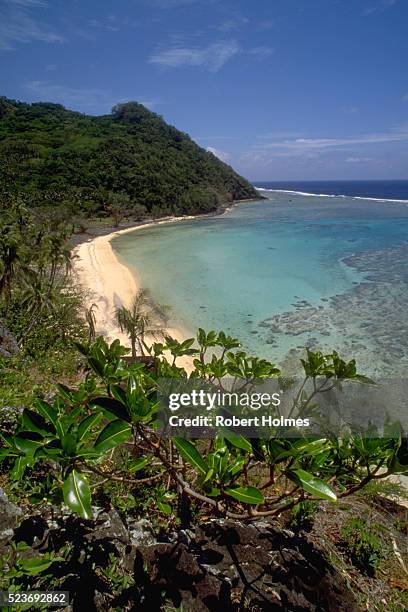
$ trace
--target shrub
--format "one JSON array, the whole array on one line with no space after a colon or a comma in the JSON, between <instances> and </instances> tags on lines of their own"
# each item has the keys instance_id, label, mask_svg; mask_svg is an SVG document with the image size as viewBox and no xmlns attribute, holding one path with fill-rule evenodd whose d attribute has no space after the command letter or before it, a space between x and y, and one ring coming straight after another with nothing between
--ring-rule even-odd
<instances>
[{"instance_id":1,"label":"shrub","mask_svg":"<svg viewBox=\"0 0 408 612\"><path fill-rule=\"evenodd\" d=\"M359 490L372 480L384 478L391 473L406 470L397 458L401 442L400 436L380 439L359 433L337 438L308 439L279 437L279 430L271 432L270 437L249 439L230 429L223 429L213 440L164 439L157 427L157 399L158 379L165 377L181 380L200 378L215 386L226 376L244 384L281 375L279 369L268 361L247 355L239 349L239 341L222 333L199 330L196 338L181 343L171 338L152 346L151 354L156 364L154 372L145 364L123 360L128 351L116 340L109 346L102 337L87 345L78 345L88 364L85 380L74 390L59 384L53 402L37 398L34 410L25 408L14 435L1 435L0 458L12 462L11 479L27 485L41 469L41 495L57 501L62 498L67 506L84 519L92 518L91 494L108 481L129 483L134 487L162 484L152 488L153 507L165 515L175 514L177 505L181 508L180 497L208 513L239 519L275 516L302 503L304 513L307 503L321 499L333 502ZM357 373L354 361L346 362L335 352L325 355L309 350L303 362L305 381L312 380L315 391L308 396L299 392L297 402L302 414L313 414L313 399L318 391L330 389L349 380L360 383L367 381ZM187 355L194 359L194 371L189 374L176 364L178 359ZM114 455L120 447L121 462Z\"/></svg>"}]
</instances>

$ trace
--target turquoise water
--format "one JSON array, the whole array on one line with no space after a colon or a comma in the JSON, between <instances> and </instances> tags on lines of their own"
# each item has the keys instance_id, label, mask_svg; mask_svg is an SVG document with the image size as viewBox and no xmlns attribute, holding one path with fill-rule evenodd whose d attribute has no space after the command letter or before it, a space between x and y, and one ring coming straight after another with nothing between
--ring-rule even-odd
<instances>
[{"instance_id":1,"label":"turquoise water","mask_svg":"<svg viewBox=\"0 0 408 612\"><path fill-rule=\"evenodd\" d=\"M395 202L378 202L347 197L317 197L268 191L268 199L239 205L222 216L153 227L118 236L112 243L117 254L136 274L143 286L150 289L156 300L172 307L172 317L187 329L194 330L199 326L209 329L221 329L240 338L245 349L278 362L291 361L306 346L338 350L357 359L366 373L405 371L408 361L408 205Z\"/></svg>"}]
</instances>

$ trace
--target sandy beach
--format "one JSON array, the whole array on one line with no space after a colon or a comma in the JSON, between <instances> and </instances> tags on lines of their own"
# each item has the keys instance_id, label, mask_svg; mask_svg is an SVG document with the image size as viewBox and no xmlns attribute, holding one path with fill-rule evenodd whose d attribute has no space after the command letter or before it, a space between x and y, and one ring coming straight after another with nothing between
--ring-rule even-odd
<instances>
[{"instance_id":1,"label":"sandy beach","mask_svg":"<svg viewBox=\"0 0 408 612\"><path fill-rule=\"evenodd\" d=\"M187 217L172 217L159 221L142 224L117 230L107 234L94 237L76 246L73 250L73 272L79 284L85 291L85 304L88 308L95 304L96 331L110 342L118 337L124 346L129 346L129 341L126 335L121 332L115 322L114 315L115 309L123 305L129 308L132 298L141 287L136 277L117 257L111 245L111 240L118 235L143 229L152 225L173 223L195 218L191 216ZM170 326L165 330L169 335L180 341L192 336L191 333L170 321Z\"/></svg>"}]
</instances>

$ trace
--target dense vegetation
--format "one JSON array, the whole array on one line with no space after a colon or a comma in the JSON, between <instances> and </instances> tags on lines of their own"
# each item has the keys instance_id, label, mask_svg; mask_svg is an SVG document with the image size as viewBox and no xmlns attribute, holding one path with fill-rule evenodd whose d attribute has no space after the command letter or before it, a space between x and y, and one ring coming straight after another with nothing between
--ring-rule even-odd
<instances>
[{"instance_id":1,"label":"dense vegetation","mask_svg":"<svg viewBox=\"0 0 408 612\"><path fill-rule=\"evenodd\" d=\"M175 532L185 538L205 524L215 529L214 550L204 553L204 563L214 563L224 542L238 568L242 569L243 592L267 595L271 593L261 580L261 590L244 582L249 563L241 564L234 551L238 549L237 530L248 522L292 512L289 525L297 531L311 525L321 502L328 504L320 515L325 517L337 500L345 501L372 483L380 483L391 473L407 471L406 458L398 428L388 438L374 438L355 431L341 438L329 437L314 439L279 437L280 432L272 429L268 437L249 439L228 428L218 432L216 438L201 440L163 437L157 427L157 390L160 377L187 381L188 374L176 361L186 355L194 358L194 370L190 375L218 387L222 375L243 383L281 375L272 363L245 355L236 340L221 333L198 331L197 338L180 343L170 338L151 347L152 362L124 361L128 350L115 341L110 346L102 338L78 346L82 354L83 381L74 387L59 384L52 399L38 393L32 409L24 409L16 424L1 433L0 473L7 474L7 488L13 499L25 504L34 514L17 533L1 558L0 585L4 590L69 590L78 610L87 609L106 610L135 609L168 611L186 609L180 592L198 589L202 576L188 566L188 553L183 539L155 545L149 562L143 561L149 550L140 540L134 547L126 546L126 532L120 531L123 543L119 550L117 531L112 531L112 541L100 526L108 515L108 528L123 515L126 523L148 516L155 529L166 537ZM342 554L365 576L363 600L367 607L347 609L404 610L405 594L381 594L381 606L369 607L372 596L368 580L385 566L398 576L405 565L395 538L402 542L406 523L382 525L380 515L366 506L343 505L337 547L328 550L328 554ZM365 380L357 374L354 361L345 362L335 353L327 355L309 351L303 363L305 378L323 393L327 387ZM274 557L289 535L296 555L302 539L270 523L276 534ZM211 610L219 610L223 601L228 601L231 610L253 610L253 605L237 605L228 595L212 600ZM310 396L299 394L296 401L299 414L316 414ZM315 553L301 565L303 581L313 562L323 569L327 561ZM280 589L288 568L276 569L268 557L268 569ZM344 609L344 589L322 610ZM270 544L267 530L259 540L257 556ZM45 534L41 545L30 545L34 535ZM111 508L110 513L102 520L101 508ZM94 607L94 593L99 593L100 606ZM346 577L345 562L341 556L339 566ZM222 351L219 357L210 354L215 347ZM263 609L295 609L267 605ZM199 552L203 543L202 537L195 550ZM228 549L228 533L234 545ZM330 539L337 526L330 527ZM48 524L40 517L49 516ZM59 510L61 503L69 510Z\"/></svg>"},{"instance_id":2,"label":"dense vegetation","mask_svg":"<svg viewBox=\"0 0 408 612\"><path fill-rule=\"evenodd\" d=\"M48 104L25 105L2 99L0 107L0 150L2 169L0 188L0 548L0 590L70 590L76 609L149 609L165 610L188 609L176 591L189 577L184 559L203 547L201 538L187 549L184 541L210 517L211 525L229 532L260 519L283 517L296 532L312 524L321 504L325 504L319 520L336 507L338 523L342 505L361 493L377 501L378 491L389 491L388 475L407 472L408 449L398 424L388 424L387 437L350 430L340 437L328 434L314 439L286 437L280 428L250 439L230 427L207 439L164 438L158 427L158 391L162 380L221 388L225 377L246 388L265 379L283 376L275 364L244 353L238 340L221 332L199 330L196 337L180 343L166 335L166 309L153 303L147 292L140 290L129 308L119 307L111 316L129 339L130 349L96 336L94 307L85 310L83 297L72 280L70 236L76 220L96 215L116 218L209 211L225 200L254 195L251 187L226 166L135 102L115 108L111 117L88 117ZM357 504L357 514L342 513L334 554L349 571L345 558L373 579L383 568L394 554L401 569L406 570L396 540L407 526L403 519L391 531L369 512L367 521ZM346 384L363 384L369 381L358 373L354 360L346 362L334 351L329 354L307 351L302 362L304 380L295 396L294 411L303 416L316 416L316 395ZM139 553L143 548L139 541L129 558L125 525L146 518L168 540L175 535L177 544L168 544L171 550L181 551L182 571L155 576ZM25 511L18 530L4 529L9 504L2 490ZM115 548L121 538L114 532L97 537L103 508L110 526L120 524L123 547ZM302 540L274 526L277 542L293 542L295 557ZM267 558L266 572L279 584L285 571ZM259 609L243 604L238 608L232 594L227 607L216 598L211 609ZM253 588L245 576L247 564L241 574L244 595ZM302 566L302 580L316 556L314 551ZM393 610L404 610L403 596L396 595ZM267 544L264 532L256 551L259 556ZM166 571L179 561L163 556ZM93 594L105 594L104 602L94 606ZM192 372L179 365L187 357L192 361ZM363 599L369 609L371 582ZM219 533L209 546L220 546ZM152 553L160 558L164 544ZM198 578L194 568L192 596ZM201 579L209 558L199 569ZM30 602L16 609L33 609ZM262 579L261 595L268 593ZM318 565L327 564L321 556Z\"/></svg>"},{"instance_id":3,"label":"dense vegetation","mask_svg":"<svg viewBox=\"0 0 408 612\"><path fill-rule=\"evenodd\" d=\"M257 196L253 187L230 167L194 143L188 135L167 124L161 117L135 102L116 105L109 116L89 116L67 110L62 105L47 103L26 104L0 97L0 162L2 167L0 188L14 188L28 196L35 196L37 206L59 208L64 215L82 214L86 216L110 212L141 218L145 215L161 216L171 214L203 213L213 211L225 202Z\"/></svg>"},{"instance_id":4,"label":"dense vegetation","mask_svg":"<svg viewBox=\"0 0 408 612\"><path fill-rule=\"evenodd\" d=\"M177 492L218 515L239 519L274 516L307 500L323 499L333 502L358 490L372 480L384 478L393 473L404 472L401 432L395 425L383 440L372 438L372 433L347 433L340 439L329 437L311 440L304 437L289 438L285 428L277 427L251 440L226 427L219 430L215 438L195 443L179 437L163 438L158 421L158 381L164 379L186 380L188 376L185 370L177 365L177 360L185 355L194 356L194 369L190 376L200 389L206 380L214 389L222 389L224 376L234 380L234 390L239 380L247 391L250 382L280 376L280 371L272 363L244 354L237 340L224 334L199 330L197 337L180 343L169 337L164 343L154 343L150 351L154 359L154 369L138 362L126 364L123 358L129 351L116 340L110 346L101 337L94 343L78 346L86 358L86 379L75 389L60 384L52 404L38 397L34 410L25 409L15 435L1 437L4 446L0 457L10 461L12 479L20 480L27 470L45 470L47 477L37 484L37 498L56 503L63 499L68 507L84 519L92 518L90 477L94 490L110 481L132 482L137 487L139 478L143 484L167 477L167 484L162 494L152 500L158 511L170 515L174 512L171 502ZM317 417L316 408L311 398L348 381L358 382L365 379L358 375L353 361L346 363L335 353L329 355L308 351L303 364L305 381L313 381L316 391L310 395L297 393L294 407L296 415ZM223 350L219 358L209 352L214 346ZM172 355L170 361L165 357L166 350ZM119 456L112 455L113 449L119 449ZM25 487L30 482L25 475Z\"/></svg>"}]
</instances>

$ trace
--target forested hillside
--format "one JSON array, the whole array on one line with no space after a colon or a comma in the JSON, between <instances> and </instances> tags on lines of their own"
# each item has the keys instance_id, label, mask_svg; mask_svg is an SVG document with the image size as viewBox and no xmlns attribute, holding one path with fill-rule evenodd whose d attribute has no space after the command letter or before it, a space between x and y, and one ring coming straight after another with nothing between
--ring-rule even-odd
<instances>
[{"instance_id":1,"label":"forested hillside","mask_svg":"<svg viewBox=\"0 0 408 612\"><path fill-rule=\"evenodd\" d=\"M167 124L161 117L135 102L116 105L109 116L89 116L67 110L62 105L47 103L28 104L14 101L3 97L0 101L0 158L1 168L0 187L25 193L36 205L58 207L88 216L119 208L134 216L196 213L214 210L224 202L256 196L256 192L246 180L235 173L232 168L195 144L188 135Z\"/></svg>"}]
</instances>

